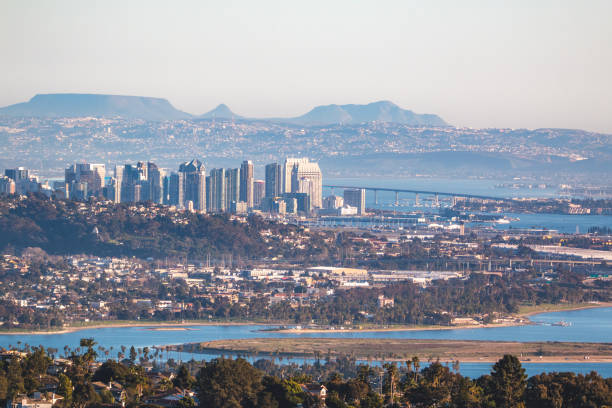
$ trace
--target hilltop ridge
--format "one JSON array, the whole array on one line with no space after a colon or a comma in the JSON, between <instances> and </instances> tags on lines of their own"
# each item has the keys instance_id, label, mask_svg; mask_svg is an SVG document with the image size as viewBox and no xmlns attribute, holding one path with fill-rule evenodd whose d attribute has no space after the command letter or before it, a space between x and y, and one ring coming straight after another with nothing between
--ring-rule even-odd
<instances>
[{"instance_id":1,"label":"hilltop ridge","mask_svg":"<svg viewBox=\"0 0 612 408\"><path fill-rule=\"evenodd\" d=\"M140 119L156 121L160 120L183 119L191 117L191 115L176 109L166 99L136 96L68 93L64 94L37 94L27 102L11 105L0 109L0 115L16 116L54 117L103 116L119 116L132 119Z\"/></svg>"},{"instance_id":2,"label":"hilltop ridge","mask_svg":"<svg viewBox=\"0 0 612 408\"><path fill-rule=\"evenodd\" d=\"M55 94L37 94L28 101L0 108L0 116L23 117L81 117L85 116L104 117L118 117L156 121L196 118L205 119L224 119L251 120L288 123L309 126L344 124L355 124L369 122L390 122L414 126L447 126L447 123L436 114L417 114L410 110L403 109L389 101L380 101L367 104L325 105L317 106L301 116L286 118L250 118L235 114L227 105L223 104L201 115L194 115L178 110L167 99L138 96L70 93L57 93Z\"/></svg>"}]
</instances>

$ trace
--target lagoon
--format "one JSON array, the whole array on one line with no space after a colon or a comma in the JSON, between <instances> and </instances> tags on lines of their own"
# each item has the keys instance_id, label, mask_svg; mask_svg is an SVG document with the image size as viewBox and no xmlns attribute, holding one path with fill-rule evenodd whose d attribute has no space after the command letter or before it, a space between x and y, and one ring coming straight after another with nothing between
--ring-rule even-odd
<instances>
[{"instance_id":1,"label":"lagoon","mask_svg":"<svg viewBox=\"0 0 612 408\"><path fill-rule=\"evenodd\" d=\"M34 346L42 345L47 348L57 348L62 355L64 346L77 347L81 338L94 338L99 345L109 350L109 357L116 357L122 345L128 348L132 345L137 348L226 339L278 337L329 337L352 338L386 338L521 341L609 342L612 338L612 307L538 314L530 318L538 324L523 326L463 329L365 332L343 332L339 330L322 333L288 333L263 330L272 326L262 325L218 325L190 326L185 330L151 330L145 325L141 327L116 327L87 329L64 333L15 335L5 334L0 335L0 348L28 344ZM612 363L525 363L529 375L546 371L571 371L584 373L594 370L607 377L612 377ZM476 376L489 372L491 364L485 363L463 363L460 371L466 375ZM182 353L181 359L202 359L214 357L209 355ZM551 325L562 320L572 325L567 327ZM177 359L176 352L169 356Z\"/></svg>"}]
</instances>

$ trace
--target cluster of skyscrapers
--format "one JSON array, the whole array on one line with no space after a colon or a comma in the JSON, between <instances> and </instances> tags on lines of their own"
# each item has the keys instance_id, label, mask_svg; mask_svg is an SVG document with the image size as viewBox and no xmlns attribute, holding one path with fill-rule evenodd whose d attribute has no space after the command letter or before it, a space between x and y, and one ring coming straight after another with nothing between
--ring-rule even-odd
<instances>
[{"instance_id":1,"label":"cluster of skyscrapers","mask_svg":"<svg viewBox=\"0 0 612 408\"><path fill-rule=\"evenodd\" d=\"M25 194L37 192L42 192L50 195L52 192L51 188L45 185L40 184L37 177L29 173L29 170L23 167L17 167L19 168L5 169L5 172L4 176L0 176L0 194Z\"/></svg>"},{"instance_id":2,"label":"cluster of skyscrapers","mask_svg":"<svg viewBox=\"0 0 612 408\"><path fill-rule=\"evenodd\" d=\"M254 164L250 161L244 161L239 168L212 168L207 175L204 164L197 159L180 164L177 172L172 172L158 167L155 163L145 162L115 166L113 177L107 177L104 164L79 163L65 169L65 183L63 189L67 198L84 199L92 196L105 198L118 203L149 201L197 211L243 213L255 208L267 211L283 213L310 212L314 209L322 207L322 174L318 165L306 158L288 158L282 163L272 163L265 166L265 180L254 180Z\"/></svg>"},{"instance_id":3,"label":"cluster of skyscrapers","mask_svg":"<svg viewBox=\"0 0 612 408\"><path fill-rule=\"evenodd\" d=\"M226 212L245 213L253 209L282 214L311 213L315 210L322 215L365 215L365 189L345 189L343 197L332 195L323 199L322 174L318 164L306 158L287 158L281 163L271 163L265 166L265 180L254 180L254 165L250 160L243 161L239 168L213 168L207 174L204 164L196 159L180 164L177 171L164 170L151 162L141 162L115 166L113 176L108 175L105 164L79 163L66 167L64 182L54 182L53 187L38 182L38 178L22 167L5 170L5 175L0 177L0 194L25 194L33 192L41 192L50 196L54 194L73 199L84 200L90 197L104 198L118 203L127 202L151 202L194 211L218 213Z\"/></svg>"}]
</instances>

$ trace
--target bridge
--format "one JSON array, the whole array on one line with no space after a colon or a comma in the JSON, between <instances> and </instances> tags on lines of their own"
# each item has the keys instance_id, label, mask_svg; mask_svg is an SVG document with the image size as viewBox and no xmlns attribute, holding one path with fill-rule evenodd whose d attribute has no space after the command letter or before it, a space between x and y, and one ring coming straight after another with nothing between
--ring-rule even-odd
<instances>
[{"instance_id":1,"label":"bridge","mask_svg":"<svg viewBox=\"0 0 612 408\"><path fill-rule=\"evenodd\" d=\"M507 198L481 195L448 192L432 191L408 189L388 188L382 187L360 186L332 185L326 185L328 184L322 186L333 189L361 189L375 192L374 193L375 199L375 203L378 204L377 195L378 191L390 192L394 192L396 196L396 205L399 200L399 193L408 193L415 194L417 205L419 200L419 195L428 195L435 196L436 203L438 203L438 196L445 196L454 197L452 199L461 198L500 201L510 201L513 199Z\"/></svg>"}]
</instances>

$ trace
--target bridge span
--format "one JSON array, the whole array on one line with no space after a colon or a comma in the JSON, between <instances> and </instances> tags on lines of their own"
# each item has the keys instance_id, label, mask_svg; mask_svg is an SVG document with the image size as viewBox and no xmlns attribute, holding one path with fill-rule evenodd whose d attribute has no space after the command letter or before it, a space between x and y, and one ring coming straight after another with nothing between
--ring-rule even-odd
<instances>
[{"instance_id":1,"label":"bridge span","mask_svg":"<svg viewBox=\"0 0 612 408\"><path fill-rule=\"evenodd\" d=\"M511 198L498 197L482 195L435 191L408 189L403 189L382 187L362 186L332 185L326 184L322 186L324 187L335 189L362 189L375 192L375 200L377 203L377 194L379 191L392 192L396 193L396 201L397 203L399 193L408 193L415 194L418 202L418 195L430 195L438 197L439 196L447 196L455 198L462 198L499 201L511 201Z\"/></svg>"}]
</instances>

